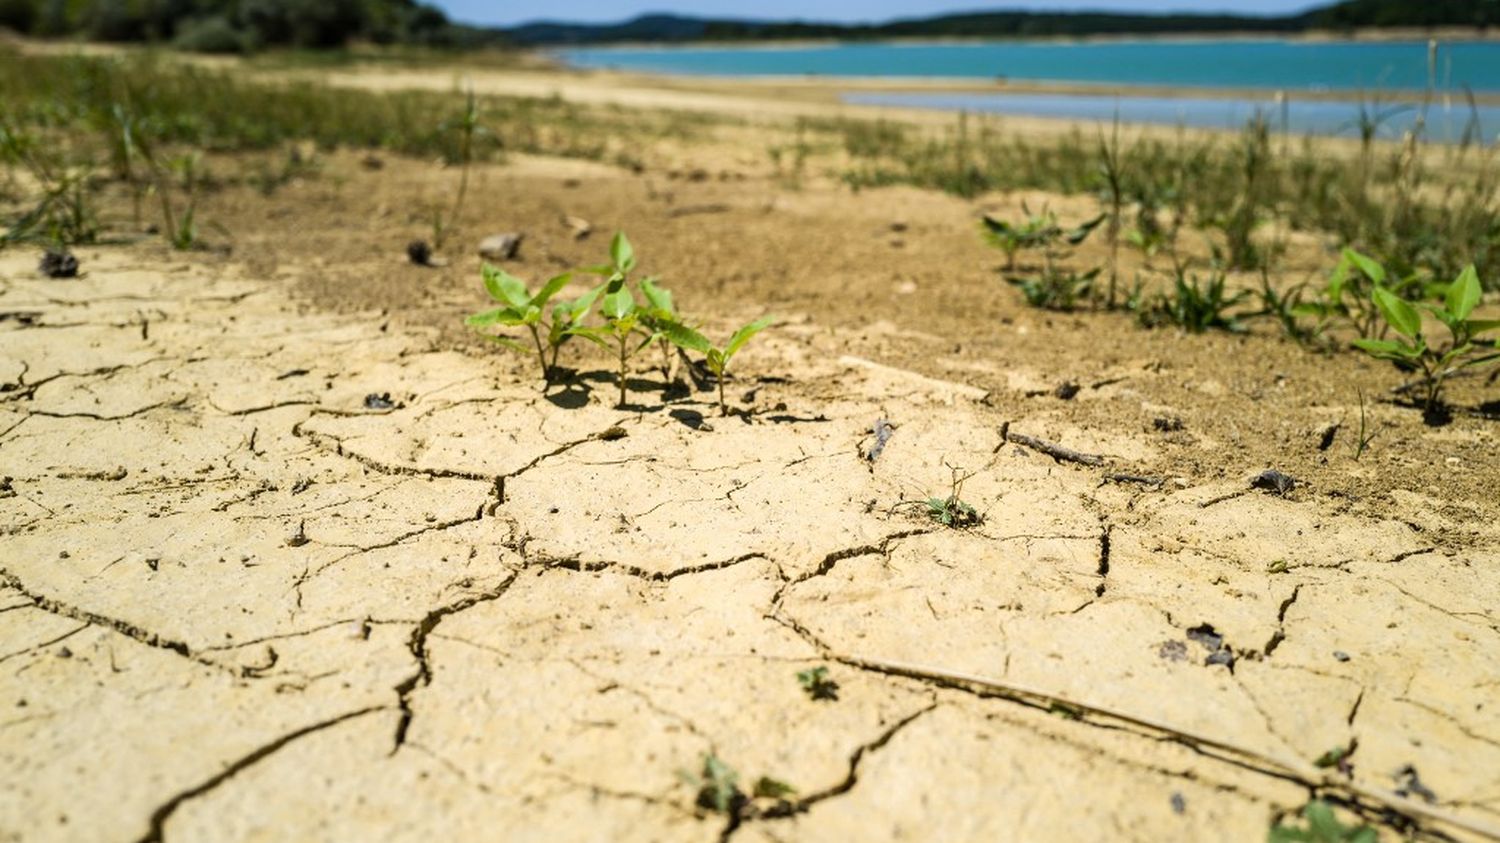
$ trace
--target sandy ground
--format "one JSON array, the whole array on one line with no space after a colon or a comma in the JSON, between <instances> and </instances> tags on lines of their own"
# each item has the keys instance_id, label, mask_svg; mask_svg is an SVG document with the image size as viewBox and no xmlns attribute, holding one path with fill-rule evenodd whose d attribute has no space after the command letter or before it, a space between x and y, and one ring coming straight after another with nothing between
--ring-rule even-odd
<instances>
[{"instance_id":1,"label":"sandy ground","mask_svg":"<svg viewBox=\"0 0 1500 843\"><path fill-rule=\"evenodd\" d=\"M1464 840L1500 839L1500 526L1492 382L1458 381L1454 422L1438 429L1383 396L1395 374L1359 359L1311 354L1268 335L1194 337L1136 328L1120 317L1029 312L1001 282L973 224L981 209L1018 207L1019 195L968 202L904 188L855 194L818 178L792 191L768 176L761 149L661 147L642 171L524 157L478 172L473 209L440 271L403 264L400 248L421 231L417 206L449 189L454 174L396 159L374 173L346 155L268 200L238 188L211 197L200 213L233 233L232 255L173 255L152 244L82 250L83 280L43 281L29 252L0 254L0 768L0 840L692 840L1257 839L1316 792L1360 802L1367 817ZM707 391L671 391L643 364L632 376L631 406L617 410L603 355L570 347L575 379L544 394L523 361L476 345L456 321L483 306L473 245L493 229L527 232L514 272L531 279L598 258L613 227L628 227L645 262L715 329L772 310L779 323L738 357L730 401L746 415L721 420ZM736 769L745 792L763 775L796 788L783 799L756 798L736 822L695 805L694 774L709 753ZM966 530L942 528L910 502L948 494L952 466L970 474L961 495L984 519ZM1355 388L1371 396L1372 449L1354 459ZM825 665L838 699L810 700L796 674ZM1056 461L1020 436L1099 455L1098 466ZM1302 481L1284 497L1249 486L1268 467ZM581 214L602 233L576 242L560 217ZM1316 769L1315 758L1353 745L1345 768ZM870 460L878 420L894 427L887 446ZM1087 200L1054 200L1063 213L1084 212Z\"/></svg>"}]
</instances>

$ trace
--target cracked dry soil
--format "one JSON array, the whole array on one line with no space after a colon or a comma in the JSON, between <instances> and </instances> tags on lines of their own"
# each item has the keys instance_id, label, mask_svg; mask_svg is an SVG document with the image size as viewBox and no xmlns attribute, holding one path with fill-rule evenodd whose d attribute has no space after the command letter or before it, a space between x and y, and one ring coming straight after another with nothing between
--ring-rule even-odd
<instances>
[{"instance_id":1,"label":"cracked dry soil","mask_svg":"<svg viewBox=\"0 0 1500 843\"><path fill-rule=\"evenodd\" d=\"M0 662L0 840L700 840L1253 839L1315 792L1345 801L1392 829L1483 840L1500 819L1500 527L1474 523L1450 547L1433 511L1423 525L1352 509L1328 496L1241 494L1242 480L1212 478L1154 487L1102 481L1112 470L1062 463L1003 437L1005 419L982 390L842 355L843 336L793 318L743 354L740 371L763 373L756 406L786 408L751 422L714 419L710 394L680 399L675 410L616 411L600 398L561 408L487 357L451 350L415 326L375 332L376 315L308 312L241 268L190 264L164 273L138 252L95 250L85 279L63 285L36 278L21 255L0 258L0 311L30 314L0 328ZM698 810L679 772L696 770L712 752L750 781L764 774L798 789L733 821ZM942 491L951 463L976 472L963 494L986 518L972 530L945 530L892 503ZM1379 805L1409 766L1459 825ZM838 701L809 701L794 674L821 664L839 684ZM1054 420L1028 428L1082 447L1123 440ZM1307 770L1313 758L1357 740L1352 774ZM877 418L896 426L875 463L862 453ZM365 410L370 393L398 395L395 410Z\"/></svg>"}]
</instances>

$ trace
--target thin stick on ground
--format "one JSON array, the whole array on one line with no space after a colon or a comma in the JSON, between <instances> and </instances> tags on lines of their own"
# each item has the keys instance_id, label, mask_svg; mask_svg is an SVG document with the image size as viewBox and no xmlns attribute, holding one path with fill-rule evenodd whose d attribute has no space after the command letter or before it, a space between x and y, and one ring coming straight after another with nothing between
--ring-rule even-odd
<instances>
[{"instance_id":1,"label":"thin stick on ground","mask_svg":"<svg viewBox=\"0 0 1500 843\"><path fill-rule=\"evenodd\" d=\"M1093 467L1103 466L1107 463L1104 457L1077 451L1024 434L1013 433L1009 431L1008 421L1001 428L1002 441L1018 444L1040 452L1058 461L1072 462Z\"/></svg>"},{"instance_id":2,"label":"thin stick on ground","mask_svg":"<svg viewBox=\"0 0 1500 843\"><path fill-rule=\"evenodd\" d=\"M996 696L1049 707L1061 707L1154 731L1197 750L1211 750L1233 756L1258 768L1261 772L1291 781L1313 789L1340 792L1411 818L1438 823L1500 842L1500 828L1407 798L1392 791L1363 785L1320 770L1306 761L1279 758L1217 738L1193 732L1149 718L1075 700L1013 683L921 665L826 653L827 657L856 668L985 692Z\"/></svg>"}]
</instances>

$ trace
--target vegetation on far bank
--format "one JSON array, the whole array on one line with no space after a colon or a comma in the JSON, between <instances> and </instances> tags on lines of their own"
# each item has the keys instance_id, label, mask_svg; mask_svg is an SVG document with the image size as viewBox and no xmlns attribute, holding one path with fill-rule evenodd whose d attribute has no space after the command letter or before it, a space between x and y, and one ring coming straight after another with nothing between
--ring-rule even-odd
<instances>
[{"instance_id":1,"label":"vegetation on far bank","mask_svg":"<svg viewBox=\"0 0 1500 843\"><path fill-rule=\"evenodd\" d=\"M107 42L142 42L171 44L188 50L223 53L247 52L267 47L329 48L356 41L448 47L478 46L503 40L499 31L453 24L439 8L414 0L97 0L90 2L49 0L0 0L0 27L36 37L78 37Z\"/></svg>"}]
</instances>

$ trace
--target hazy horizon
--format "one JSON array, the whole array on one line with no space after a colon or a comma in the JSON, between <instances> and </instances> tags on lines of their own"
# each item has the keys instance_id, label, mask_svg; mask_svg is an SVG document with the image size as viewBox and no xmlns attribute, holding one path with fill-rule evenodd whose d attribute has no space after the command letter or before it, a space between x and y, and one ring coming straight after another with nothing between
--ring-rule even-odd
<instances>
[{"instance_id":1,"label":"hazy horizon","mask_svg":"<svg viewBox=\"0 0 1500 843\"><path fill-rule=\"evenodd\" d=\"M916 18L963 12L1014 10L1039 11L1096 11L1120 13L1167 13L1273 15L1291 13L1326 4L1304 0L1246 0L1210 5L1172 0L1083 0L1055 2L1010 2L1004 3L960 2L936 4L919 0L835 0L818 4L816 11L810 12L806 0L763 0L748 14L743 3L733 0L551 0L516 0L499 9L484 0L436 0L436 4L457 21L478 25L509 26L542 21L576 23L617 23L650 13L757 20L795 20L842 23L879 23L902 18Z\"/></svg>"}]
</instances>

